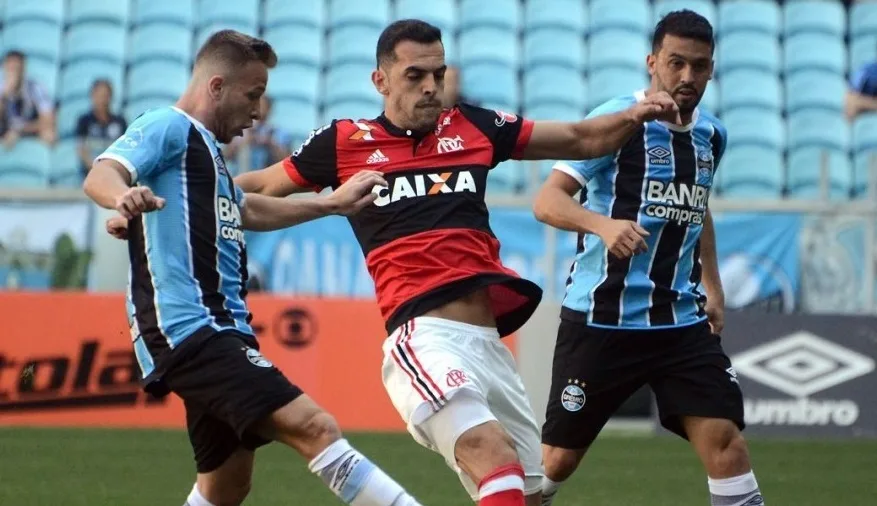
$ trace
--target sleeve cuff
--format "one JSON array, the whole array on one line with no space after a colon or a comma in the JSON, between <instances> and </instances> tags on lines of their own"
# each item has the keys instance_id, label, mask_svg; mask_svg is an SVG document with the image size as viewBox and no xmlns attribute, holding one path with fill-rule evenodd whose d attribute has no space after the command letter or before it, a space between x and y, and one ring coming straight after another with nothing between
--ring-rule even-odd
<instances>
[{"instance_id":1,"label":"sleeve cuff","mask_svg":"<svg viewBox=\"0 0 877 506\"><path fill-rule=\"evenodd\" d=\"M299 187L311 190L318 193L322 191L323 187L313 184L304 178L289 157L288 157L283 160L283 166L290 179Z\"/></svg>"},{"instance_id":2,"label":"sleeve cuff","mask_svg":"<svg viewBox=\"0 0 877 506\"><path fill-rule=\"evenodd\" d=\"M511 159L520 160L523 155L523 153L529 143L534 127L534 121L525 119L522 118L522 125L514 148L512 152Z\"/></svg>"},{"instance_id":3,"label":"sleeve cuff","mask_svg":"<svg viewBox=\"0 0 877 506\"><path fill-rule=\"evenodd\" d=\"M554 163L553 170L557 170L564 173L568 175L577 181L582 187L586 186L587 181L583 175L577 171L567 163L562 161Z\"/></svg>"},{"instance_id":4,"label":"sleeve cuff","mask_svg":"<svg viewBox=\"0 0 877 506\"><path fill-rule=\"evenodd\" d=\"M131 161L124 157L117 154L111 153L103 153L97 157L94 161L94 164L101 160L106 159L113 160L119 163L125 167L130 174L132 179L132 183L136 183L138 179L138 172L136 168Z\"/></svg>"}]
</instances>

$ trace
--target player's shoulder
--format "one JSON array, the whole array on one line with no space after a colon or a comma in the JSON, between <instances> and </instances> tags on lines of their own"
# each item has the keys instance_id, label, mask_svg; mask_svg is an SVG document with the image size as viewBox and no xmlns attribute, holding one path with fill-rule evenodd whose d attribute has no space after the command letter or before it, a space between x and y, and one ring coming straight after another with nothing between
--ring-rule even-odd
<instances>
[{"instance_id":1,"label":"player's shoulder","mask_svg":"<svg viewBox=\"0 0 877 506\"><path fill-rule=\"evenodd\" d=\"M712 127L723 142L727 141L727 131L724 125L714 114L699 108L698 111L698 122Z\"/></svg>"},{"instance_id":2,"label":"player's shoulder","mask_svg":"<svg viewBox=\"0 0 877 506\"><path fill-rule=\"evenodd\" d=\"M162 107L148 110L139 115L129 126L129 130L139 130L158 134L159 133L165 136L176 137L185 136L192 124L187 116L179 112L174 107Z\"/></svg>"},{"instance_id":3,"label":"player's shoulder","mask_svg":"<svg viewBox=\"0 0 877 506\"><path fill-rule=\"evenodd\" d=\"M635 94L631 93L632 94L618 95L600 104L589 112L588 117L610 114L624 110L635 104L639 100Z\"/></svg>"}]
</instances>

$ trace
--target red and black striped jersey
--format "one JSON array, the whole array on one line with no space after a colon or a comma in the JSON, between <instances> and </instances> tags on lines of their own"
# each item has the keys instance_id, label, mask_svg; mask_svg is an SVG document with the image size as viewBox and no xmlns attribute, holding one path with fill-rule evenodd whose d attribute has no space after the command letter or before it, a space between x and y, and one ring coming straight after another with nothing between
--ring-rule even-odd
<instances>
[{"instance_id":1,"label":"red and black striped jersey","mask_svg":"<svg viewBox=\"0 0 877 506\"><path fill-rule=\"evenodd\" d=\"M388 183L388 188L381 188L374 204L348 219L366 258L367 267L375 283L378 302L389 332L411 319L482 288L488 289L499 332L504 336L513 332L525 323L541 300L542 289L501 264L500 245L490 228L485 193L488 172L502 161L518 158L530 139L533 122L510 114L463 105L443 111L434 131L420 133L395 127L384 115L372 120L337 120L315 131L284 163L288 175L298 185L318 191L327 187L335 188L361 170L375 170L383 173Z\"/></svg>"}]
</instances>

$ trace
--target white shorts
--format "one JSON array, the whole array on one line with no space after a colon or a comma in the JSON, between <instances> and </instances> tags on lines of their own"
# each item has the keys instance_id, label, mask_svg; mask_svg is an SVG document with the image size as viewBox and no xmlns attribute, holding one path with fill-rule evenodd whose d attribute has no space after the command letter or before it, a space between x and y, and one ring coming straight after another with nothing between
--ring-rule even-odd
<instances>
[{"instance_id":1,"label":"white shorts","mask_svg":"<svg viewBox=\"0 0 877 506\"><path fill-rule=\"evenodd\" d=\"M502 342L496 329L475 326L439 318L417 317L396 330L384 341L383 379L384 385L395 407L405 421L409 432L419 444L442 455L450 467L456 471L470 496L478 498L477 486L456 464L454 448L457 438L472 427L494 420L500 423L516 444L517 452L525 473L525 493L529 495L539 491L543 474L540 432L512 354ZM442 424L424 424L428 419L459 396L460 401L483 403L488 409L465 409L449 418L453 426Z\"/></svg>"}]
</instances>

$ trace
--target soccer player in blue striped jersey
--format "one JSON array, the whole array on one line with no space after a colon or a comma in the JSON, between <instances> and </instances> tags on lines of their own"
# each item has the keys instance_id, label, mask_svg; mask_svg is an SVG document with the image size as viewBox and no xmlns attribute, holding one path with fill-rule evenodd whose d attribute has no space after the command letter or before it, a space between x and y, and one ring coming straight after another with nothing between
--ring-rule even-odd
<instances>
[{"instance_id":1,"label":"soccer player in blue striped jersey","mask_svg":"<svg viewBox=\"0 0 877 506\"><path fill-rule=\"evenodd\" d=\"M562 307L554 358L552 382L543 433L543 457L546 478L543 483L543 505L551 504L560 484L571 475L610 416L635 392L647 383L655 393L662 426L691 442L706 471L713 506L751 506L764 504L741 432L744 427L742 395L730 362L721 345L724 297L717 264L714 230L707 200L727 142L727 132L716 118L697 107L712 75L714 46L713 29L705 18L691 11L675 11L658 22L647 64L652 79L649 89L610 100L591 112L594 117L624 109L654 92L667 91L680 108L680 123L649 121L617 153L598 159L557 163L533 206L537 219L560 229L579 232L579 250L572 269ZM572 197L581 190L579 203Z\"/></svg>"},{"instance_id":2,"label":"soccer player in blue striped jersey","mask_svg":"<svg viewBox=\"0 0 877 506\"><path fill-rule=\"evenodd\" d=\"M173 392L184 400L189 436L195 455L197 478L185 504L189 506L241 505L250 488L255 449L273 440L289 445L309 461L309 466L343 502L357 506L417 506L417 502L399 485L344 440L333 417L320 408L259 352L246 303L247 256L243 230L276 230L331 214L352 215L375 201L374 186L387 184L378 172L361 171L329 196L294 200L242 193L229 175L218 143L228 143L259 119L260 99L267 85L268 69L276 65L276 55L268 43L238 32L223 30L212 35L198 53L189 87L174 107L157 108L138 117L121 137L98 158L84 185L85 192L101 206L117 210L128 222L110 225L116 234L127 233L131 266L128 303L133 345L147 391L159 396Z\"/></svg>"}]
</instances>

